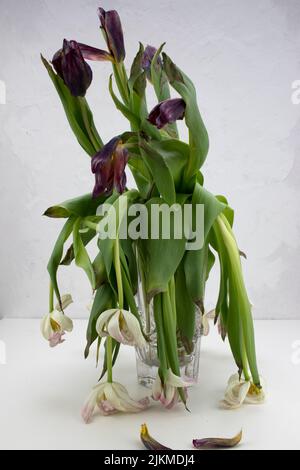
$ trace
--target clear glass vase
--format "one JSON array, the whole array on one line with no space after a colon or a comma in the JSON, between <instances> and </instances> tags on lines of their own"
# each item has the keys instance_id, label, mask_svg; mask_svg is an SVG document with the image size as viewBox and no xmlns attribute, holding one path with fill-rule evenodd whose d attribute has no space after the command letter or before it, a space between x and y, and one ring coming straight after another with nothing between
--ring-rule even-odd
<instances>
[{"instance_id":1,"label":"clear glass vase","mask_svg":"<svg viewBox=\"0 0 300 470\"><path fill-rule=\"evenodd\" d=\"M146 387L151 388L157 376L159 365L157 350L157 339L156 328L154 319L153 302L146 306L145 304L142 287L140 283L137 295L137 302L141 316L144 331L149 335L150 340L145 348L136 348L136 362L138 383ZM180 366L181 376L192 380L198 383L201 339L202 332L201 319L201 311L196 306L196 314L195 331L189 354L186 350L179 337L177 338L179 362Z\"/></svg>"}]
</instances>

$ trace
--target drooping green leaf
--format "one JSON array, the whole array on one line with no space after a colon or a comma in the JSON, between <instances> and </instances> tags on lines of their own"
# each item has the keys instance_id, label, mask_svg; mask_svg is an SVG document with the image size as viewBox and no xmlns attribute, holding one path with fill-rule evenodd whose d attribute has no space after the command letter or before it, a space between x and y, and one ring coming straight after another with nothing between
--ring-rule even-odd
<instances>
[{"instance_id":1,"label":"drooping green leaf","mask_svg":"<svg viewBox=\"0 0 300 470\"><path fill-rule=\"evenodd\" d=\"M68 249L63 259L60 264L64 266L68 266L73 262L74 258L74 248L73 243ZM91 230L87 230L87 231L82 233L81 236L84 246L86 246L94 239L96 235L95 231Z\"/></svg>"},{"instance_id":2,"label":"drooping green leaf","mask_svg":"<svg viewBox=\"0 0 300 470\"><path fill-rule=\"evenodd\" d=\"M90 315L86 334L87 344L85 350L85 358L88 358L90 348L98 336L96 329L96 324L98 319L102 312L112 308L115 299L114 294L109 284L104 284L99 288L97 289L94 300Z\"/></svg>"},{"instance_id":3,"label":"drooping green leaf","mask_svg":"<svg viewBox=\"0 0 300 470\"><path fill-rule=\"evenodd\" d=\"M202 186L196 183L192 201L193 205L202 204L204 211L204 218L203 237L204 243L203 247L197 250L193 250L187 251L185 258L185 273L187 285L190 295L193 300L204 313L204 295L206 280L214 260L213 254L210 251L208 245L207 238L214 222L219 214L227 207Z\"/></svg>"},{"instance_id":4,"label":"drooping green leaf","mask_svg":"<svg viewBox=\"0 0 300 470\"><path fill-rule=\"evenodd\" d=\"M58 285L57 278L57 271L61 261L63 254L64 243L65 243L71 234L76 220L76 216L71 216L64 225L56 242L52 253L49 261L47 267L50 277L57 299L61 304L61 298Z\"/></svg>"},{"instance_id":5,"label":"drooping green leaf","mask_svg":"<svg viewBox=\"0 0 300 470\"><path fill-rule=\"evenodd\" d=\"M151 145L163 159L170 171L174 181L175 187L177 192L181 192L182 186L182 182L185 168L188 162L189 158L189 146L185 143L178 140L172 139L167 140L157 141L152 141Z\"/></svg>"},{"instance_id":6,"label":"drooping green leaf","mask_svg":"<svg viewBox=\"0 0 300 470\"><path fill-rule=\"evenodd\" d=\"M175 272L184 254L186 242L185 235L185 229L181 211L170 211L170 206L161 198L154 198L147 202L148 215L149 219L148 226L153 227L158 221L154 221L151 206L156 204L160 209L157 239L150 236L146 239L142 239L138 240L138 248L141 259L142 267L145 278L145 284L148 301L159 292L165 292L168 288L168 284ZM170 239L163 239L163 220L170 220ZM163 211L170 212L170 219L169 215L163 216Z\"/></svg>"},{"instance_id":7,"label":"drooping green leaf","mask_svg":"<svg viewBox=\"0 0 300 470\"><path fill-rule=\"evenodd\" d=\"M85 272L89 280L93 290L95 290L96 284L96 279L95 274L92 263L82 240L80 231L82 220L81 218L78 218L74 224L73 229L73 245L74 249L75 261L76 265L82 268Z\"/></svg>"},{"instance_id":8,"label":"drooping green leaf","mask_svg":"<svg viewBox=\"0 0 300 470\"><path fill-rule=\"evenodd\" d=\"M170 170L167 164L162 155L151 146L142 139L140 143L141 153L143 158L149 169L152 173L153 179L161 195L166 202L171 205L175 203L176 199L175 186L173 178Z\"/></svg>"},{"instance_id":9,"label":"drooping green leaf","mask_svg":"<svg viewBox=\"0 0 300 470\"><path fill-rule=\"evenodd\" d=\"M112 232L109 237L105 237L99 233L99 240L98 242L101 253L102 252L108 278L109 278L113 260L115 241L116 243L116 237L121 227L121 225L127 213L129 206L139 197L139 193L135 190L127 191L127 192L120 196L117 195L115 200L113 200L110 208L103 218L101 222L101 227L107 227L106 231L111 230ZM100 230L99 226L97 230Z\"/></svg>"},{"instance_id":10,"label":"drooping green leaf","mask_svg":"<svg viewBox=\"0 0 300 470\"><path fill-rule=\"evenodd\" d=\"M96 285L96 289L97 289L105 282L107 282L107 278L106 269L104 261L103 255L100 250L93 262L93 268L95 275Z\"/></svg>"},{"instance_id":11,"label":"drooping green leaf","mask_svg":"<svg viewBox=\"0 0 300 470\"><path fill-rule=\"evenodd\" d=\"M80 217L84 217L96 214L97 209L107 198L107 196L101 196L97 198L93 198L91 193L82 196L71 199L57 205L53 206L49 208L45 211L44 215L52 218L68 218L73 215Z\"/></svg>"},{"instance_id":12,"label":"drooping green leaf","mask_svg":"<svg viewBox=\"0 0 300 470\"><path fill-rule=\"evenodd\" d=\"M197 103L197 97L195 88L192 82L171 60L165 53L163 53L164 65L164 69L171 85L181 96L185 102L186 106L185 117L185 121L189 131L190 157L186 172L187 185L189 184L189 180L193 178L204 162L208 153L209 145L209 141L208 134L202 119Z\"/></svg>"},{"instance_id":13,"label":"drooping green leaf","mask_svg":"<svg viewBox=\"0 0 300 470\"><path fill-rule=\"evenodd\" d=\"M129 238L125 238L127 239L120 240L121 249L125 256L128 267L129 277L134 294L137 290L138 280L138 276L137 267L136 256L134 251L133 242Z\"/></svg>"},{"instance_id":14,"label":"drooping green leaf","mask_svg":"<svg viewBox=\"0 0 300 470\"><path fill-rule=\"evenodd\" d=\"M222 195L217 195L216 198L226 206L223 212L224 215L232 227L234 222L234 211L229 205L228 201L226 197Z\"/></svg>"}]
</instances>

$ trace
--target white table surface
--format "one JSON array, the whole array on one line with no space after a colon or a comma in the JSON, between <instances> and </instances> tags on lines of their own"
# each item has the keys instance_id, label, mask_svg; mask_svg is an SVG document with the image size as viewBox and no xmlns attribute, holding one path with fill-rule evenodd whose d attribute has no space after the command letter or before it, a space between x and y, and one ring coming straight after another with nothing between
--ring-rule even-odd
<instances>
[{"instance_id":1,"label":"white table surface","mask_svg":"<svg viewBox=\"0 0 300 470\"><path fill-rule=\"evenodd\" d=\"M0 340L6 344L6 365L0 365L0 449L142 449L139 439L139 430L141 423L146 422L152 435L173 449L191 449L191 442L193 438L226 436L230 437L243 428L244 436L240 449L300 449L299 421L300 417L300 360L300 354L295 354L296 341L300 341L300 321L256 321L258 355L261 373L268 383L268 401L262 406L244 406L239 410L229 411L219 409L218 401L222 398L227 379L235 369L227 344L223 344L215 330L208 337L203 339L200 366L200 383L189 392L189 413L179 406L169 412L154 402L151 409L139 414L106 417L96 416L91 424L85 426L80 417L81 406L90 389L97 381L100 372L95 369L94 352L86 362L83 358L86 321L76 320L74 331L63 345L51 350L39 334L39 320L0 320ZM136 384L134 351L129 347L123 347L115 372L115 378L129 388L132 395L141 397L146 390Z\"/></svg>"}]
</instances>

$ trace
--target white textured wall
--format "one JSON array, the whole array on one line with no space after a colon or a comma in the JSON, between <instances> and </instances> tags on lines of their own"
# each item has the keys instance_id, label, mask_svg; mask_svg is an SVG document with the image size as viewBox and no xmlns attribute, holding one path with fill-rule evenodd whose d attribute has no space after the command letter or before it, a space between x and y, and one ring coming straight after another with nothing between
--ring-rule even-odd
<instances>
[{"instance_id":1,"label":"white textured wall","mask_svg":"<svg viewBox=\"0 0 300 470\"><path fill-rule=\"evenodd\" d=\"M101 1L105 9L116 8L121 15L126 36L128 59L132 59L139 40L156 46L167 40L166 50L193 79L199 92L199 103L210 134L211 150L204 169L207 187L213 192L226 194L236 211L236 231L242 249L249 254L245 266L247 281L256 316L263 318L299 318L300 292L299 278L300 246L299 188L300 176L300 106L291 104L291 83L300 77L300 0L154 0ZM94 181L89 169L89 159L78 146L69 129L59 101L39 59L40 50L50 58L65 37L101 47L103 43L99 33L96 9L99 5L97 0L0 0L0 79L5 81L7 89L7 104L0 104L0 176L1 234L0 257L0 316L34 317L42 315L47 310L47 287L46 263L61 222L42 218L41 214L49 205L91 190ZM101 134L105 140L125 129L125 122L113 108L106 90L110 68L108 64L94 63L95 79L88 95ZM75 315L85 316L89 292L84 276L72 267L60 277L65 290L72 289L77 303ZM216 275L208 292L208 303L211 307L217 280Z\"/></svg>"}]
</instances>

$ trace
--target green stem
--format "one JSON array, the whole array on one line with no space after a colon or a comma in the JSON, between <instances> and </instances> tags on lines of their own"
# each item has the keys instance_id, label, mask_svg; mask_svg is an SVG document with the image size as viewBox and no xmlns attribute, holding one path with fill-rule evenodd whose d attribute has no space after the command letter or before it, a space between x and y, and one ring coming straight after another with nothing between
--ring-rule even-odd
<instances>
[{"instance_id":1,"label":"green stem","mask_svg":"<svg viewBox=\"0 0 300 470\"><path fill-rule=\"evenodd\" d=\"M113 64L113 69L115 78L119 92L125 105L129 105L130 100L128 88L128 81L123 63L121 64L117 63Z\"/></svg>"},{"instance_id":2,"label":"green stem","mask_svg":"<svg viewBox=\"0 0 300 470\"><path fill-rule=\"evenodd\" d=\"M166 349L165 341L164 336L164 328L162 318L162 305L161 294L159 294L154 297L154 303L153 307L154 311L154 317L156 326L157 336L157 344L158 356L160 364L161 379L165 379L168 366L167 362Z\"/></svg>"},{"instance_id":3,"label":"green stem","mask_svg":"<svg viewBox=\"0 0 300 470\"><path fill-rule=\"evenodd\" d=\"M116 238L114 252L114 260L116 276L117 281L118 293L118 298L119 308L122 309L123 307L124 296L123 291L122 274L121 270L120 255L120 251L119 238L117 234Z\"/></svg>"},{"instance_id":4,"label":"green stem","mask_svg":"<svg viewBox=\"0 0 300 470\"><path fill-rule=\"evenodd\" d=\"M51 313L54 309L54 290L52 282L50 280L49 295L49 313Z\"/></svg>"},{"instance_id":5,"label":"green stem","mask_svg":"<svg viewBox=\"0 0 300 470\"><path fill-rule=\"evenodd\" d=\"M243 333L242 330L240 336L241 346L241 354L243 367L243 371L244 377L246 381L251 381L251 374L249 370L249 368L247 354L245 347L245 342L243 337Z\"/></svg>"},{"instance_id":6,"label":"green stem","mask_svg":"<svg viewBox=\"0 0 300 470\"><path fill-rule=\"evenodd\" d=\"M113 382L113 378L112 371L113 367L112 348L112 339L109 335L107 338L106 346L107 360L107 380L110 384L111 383Z\"/></svg>"}]
</instances>

